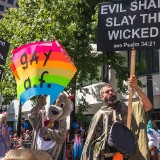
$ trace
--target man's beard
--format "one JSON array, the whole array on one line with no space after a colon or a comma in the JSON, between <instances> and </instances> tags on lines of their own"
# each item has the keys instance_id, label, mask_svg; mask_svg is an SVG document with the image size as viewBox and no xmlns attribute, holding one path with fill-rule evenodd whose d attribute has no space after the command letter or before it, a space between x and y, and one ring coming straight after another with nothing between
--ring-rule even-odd
<instances>
[{"instance_id":1,"label":"man's beard","mask_svg":"<svg viewBox=\"0 0 160 160\"><path fill-rule=\"evenodd\" d=\"M115 95L113 96L112 97L108 99L108 106L114 106L117 101L117 96Z\"/></svg>"}]
</instances>

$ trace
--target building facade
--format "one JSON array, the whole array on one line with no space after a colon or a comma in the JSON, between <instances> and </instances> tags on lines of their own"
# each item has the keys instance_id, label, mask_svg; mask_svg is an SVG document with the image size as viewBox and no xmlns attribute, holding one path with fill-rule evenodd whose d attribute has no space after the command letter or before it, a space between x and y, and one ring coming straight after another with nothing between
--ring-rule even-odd
<instances>
[{"instance_id":1,"label":"building facade","mask_svg":"<svg viewBox=\"0 0 160 160\"><path fill-rule=\"evenodd\" d=\"M18 128L17 127L18 121L19 110L20 104L19 100L13 100L10 104L8 108L7 107L8 118L8 122L9 126L13 128L14 129ZM23 106L21 106L22 110L21 108L21 121L24 120L24 121L28 121L28 115L29 111L33 108L32 104L33 103L29 100L25 102Z\"/></svg>"},{"instance_id":2,"label":"building facade","mask_svg":"<svg viewBox=\"0 0 160 160\"><path fill-rule=\"evenodd\" d=\"M18 7L17 2L17 0L1 0L0 3L0 18L3 18L3 13L5 13L5 11L9 8Z\"/></svg>"}]
</instances>

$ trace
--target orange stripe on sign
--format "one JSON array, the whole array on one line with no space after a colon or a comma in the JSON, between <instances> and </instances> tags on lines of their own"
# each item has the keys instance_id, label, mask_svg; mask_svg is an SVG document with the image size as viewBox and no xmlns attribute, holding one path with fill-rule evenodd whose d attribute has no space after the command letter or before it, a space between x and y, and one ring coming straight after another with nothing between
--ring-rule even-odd
<instances>
[{"instance_id":1,"label":"orange stripe on sign","mask_svg":"<svg viewBox=\"0 0 160 160\"><path fill-rule=\"evenodd\" d=\"M21 66L14 71L14 74L16 71L19 76L20 76L24 74L28 74L28 72L34 68L37 69L37 73L39 69L45 69L47 72L47 69L52 68L62 68L64 71L64 75L65 73L65 69L71 70L72 72L76 72L77 70L75 66L69 63L58 61L48 61L44 67L43 64L44 66L44 61L39 61L38 64L34 63L31 65L29 64L27 68L27 69L22 68L25 66Z\"/></svg>"}]
</instances>

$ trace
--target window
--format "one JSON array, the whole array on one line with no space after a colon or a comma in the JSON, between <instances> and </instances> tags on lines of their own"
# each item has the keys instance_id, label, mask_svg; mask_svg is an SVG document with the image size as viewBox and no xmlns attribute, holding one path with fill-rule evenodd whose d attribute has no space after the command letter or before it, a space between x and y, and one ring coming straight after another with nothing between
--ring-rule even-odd
<instances>
[{"instance_id":1,"label":"window","mask_svg":"<svg viewBox=\"0 0 160 160\"><path fill-rule=\"evenodd\" d=\"M4 16L0 15L0 19L4 18L2 17Z\"/></svg>"},{"instance_id":2,"label":"window","mask_svg":"<svg viewBox=\"0 0 160 160\"><path fill-rule=\"evenodd\" d=\"M0 11L4 12L4 6L2 5L0 5Z\"/></svg>"},{"instance_id":3,"label":"window","mask_svg":"<svg viewBox=\"0 0 160 160\"><path fill-rule=\"evenodd\" d=\"M12 5L14 4L14 0L8 0L8 3Z\"/></svg>"},{"instance_id":4,"label":"window","mask_svg":"<svg viewBox=\"0 0 160 160\"><path fill-rule=\"evenodd\" d=\"M150 71L148 70L152 70L149 72L154 73L159 73L159 50L150 50L152 51L148 50L149 51L145 50L137 50L136 53L136 64L138 67L138 75L148 75L146 74ZM129 56L128 63L129 65L127 66L130 66L130 61L131 53L130 51L128 58ZM152 64L151 67L150 66L150 64ZM148 68L149 66L150 68ZM152 53L149 53L150 52Z\"/></svg>"},{"instance_id":5,"label":"window","mask_svg":"<svg viewBox=\"0 0 160 160\"><path fill-rule=\"evenodd\" d=\"M137 52L139 53L136 53L136 62L139 67L140 70L139 71L138 75L146 75L147 73L147 53L143 50L138 50Z\"/></svg>"}]
</instances>

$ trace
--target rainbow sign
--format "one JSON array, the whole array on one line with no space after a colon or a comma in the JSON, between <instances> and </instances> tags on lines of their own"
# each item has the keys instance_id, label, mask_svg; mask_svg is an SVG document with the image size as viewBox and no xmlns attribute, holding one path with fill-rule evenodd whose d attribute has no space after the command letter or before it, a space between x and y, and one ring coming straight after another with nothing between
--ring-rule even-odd
<instances>
[{"instance_id":1,"label":"rainbow sign","mask_svg":"<svg viewBox=\"0 0 160 160\"><path fill-rule=\"evenodd\" d=\"M29 98L30 98L34 96L43 95L50 95L50 103L52 104L58 96L70 82L77 70L75 66L71 60L69 56L62 45L58 42L58 41L54 40L51 42L37 42L23 45L13 50L12 55L12 62L11 66L13 74L16 80L17 86L17 91L18 97L20 100L23 105Z\"/></svg>"}]
</instances>

